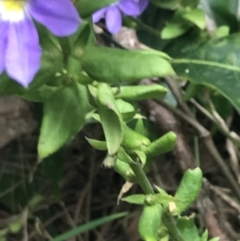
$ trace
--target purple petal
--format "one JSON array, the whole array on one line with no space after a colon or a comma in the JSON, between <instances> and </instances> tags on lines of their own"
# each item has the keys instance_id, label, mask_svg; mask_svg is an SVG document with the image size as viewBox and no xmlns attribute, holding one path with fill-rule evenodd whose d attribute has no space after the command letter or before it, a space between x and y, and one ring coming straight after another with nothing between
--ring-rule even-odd
<instances>
[{"instance_id":1,"label":"purple petal","mask_svg":"<svg viewBox=\"0 0 240 241\"><path fill-rule=\"evenodd\" d=\"M5 60L7 44L7 38L8 26L8 22L6 22L2 21L0 24L0 34L1 32L0 39L0 74L4 71L5 67Z\"/></svg>"},{"instance_id":2,"label":"purple petal","mask_svg":"<svg viewBox=\"0 0 240 241\"><path fill-rule=\"evenodd\" d=\"M149 0L139 0L140 12L141 15L143 12L147 7L149 3Z\"/></svg>"},{"instance_id":3,"label":"purple petal","mask_svg":"<svg viewBox=\"0 0 240 241\"><path fill-rule=\"evenodd\" d=\"M39 41L38 34L32 21L32 20L26 17L25 19L19 22L9 24L8 39L8 43L6 53L6 71L9 76L25 87L28 87L29 84L33 79L40 66L41 50L39 46Z\"/></svg>"},{"instance_id":4,"label":"purple petal","mask_svg":"<svg viewBox=\"0 0 240 241\"><path fill-rule=\"evenodd\" d=\"M70 0L31 0L29 8L30 13L35 20L48 28L54 35L59 36L67 36L72 34L77 31L80 24L81 20L78 13L76 9Z\"/></svg>"},{"instance_id":5,"label":"purple petal","mask_svg":"<svg viewBox=\"0 0 240 241\"><path fill-rule=\"evenodd\" d=\"M121 0L118 4L119 7L124 14L130 16L136 16L141 14L139 2L135 0Z\"/></svg>"},{"instance_id":6,"label":"purple petal","mask_svg":"<svg viewBox=\"0 0 240 241\"><path fill-rule=\"evenodd\" d=\"M107 9L105 18L106 22L106 24L107 28L110 33L115 34L119 32L121 28L122 24L122 18L121 13L118 7L116 6L109 6Z\"/></svg>"},{"instance_id":7,"label":"purple petal","mask_svg":"<svg viewBox=\"0 0 240 241\"><path fill-rule=\"evenodd\" d=\"M105 13L107 9L108 8L103 8L99 10L94 13L93 12L92 18L94 23L100 22L98 21L102 18L104 18Z\"/></svg>"}]
</instances>

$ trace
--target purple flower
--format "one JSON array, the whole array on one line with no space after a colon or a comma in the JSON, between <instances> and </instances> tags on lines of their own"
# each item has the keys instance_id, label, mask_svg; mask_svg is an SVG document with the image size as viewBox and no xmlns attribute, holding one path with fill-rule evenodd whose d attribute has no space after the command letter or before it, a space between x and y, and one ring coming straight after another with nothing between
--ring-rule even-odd
<instances>
[{"instance_id":1,"label":"purple flower","mask_svg":"<svg viewBox=\"0 0 240 241\"><path fill-rule=\"evenodd\" d=\"M113 34L115 34L120 31L122 24L122 17L121 12L128 16L135 16L133 17L140 15L146 8L148 4L149 0L120 0L116 2L118 3L111 4L110 6L103 8L99 10L93 14L93 22L95 23L99 21L100 19L105 18L106 22L106 26L109 32Z\"/></svg>"},{"instance_id":2,"label":"purple flower","mask_svg":"<svg viewBox=\"0 0 240 241\"><path fill-rule=\"evenodd\" d=\"M10 77L25 87L28 87L40 67L41 54L42 52L39 43L39 37L33 22L33 19L45 26L56 36L67 36L73 34L78 28L81 21L77 11L70 0L1 0L0 3L0 74L5 70Z\"/></svg>"}]
</instances>

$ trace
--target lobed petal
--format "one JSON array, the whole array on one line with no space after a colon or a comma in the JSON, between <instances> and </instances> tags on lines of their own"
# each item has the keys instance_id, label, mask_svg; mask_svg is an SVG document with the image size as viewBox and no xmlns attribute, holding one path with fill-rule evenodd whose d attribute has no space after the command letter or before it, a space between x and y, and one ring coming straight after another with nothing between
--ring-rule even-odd
<instances>
[{"instance_id":1,"label":"lobed petal","mask_svg":"<svg viewBox=\"0 0 240 241\"><path fill-rule=\"evenodd\" d=\"M8 32L8 41L6 53L6 61L5 66L7 74L23 86L26 87L31 83L35 75L40 68L41 50L39 46L39 39L38 34L34 25L30 18L26 17L25 19L19 22L9 23Z\"/></svg>"},{"instance_id":2,"label":"lobed petal","mask_svg":"<svg viewBox=\"0 0 240 241\"><path fill-rule=\"evenodd\" d=\"M78 13L71 0L31 0L29 4L29 11L32 16L35 20L48 28L54 35L62 37L70 35L76 32L80 24L81 20Z\"/></svg>"},{"instance_id":3,"label":"lobed petal","mask_svg":"<svg viewBox=\"0 0 240 241\"><path fill-rule=\"evenodd\" d=\"M149 0L139 0L140 14L144 13L143 12L147 7L149 3Z\"/></svg>"},{"instance_id":4,"label":"lobed petal","mask_svg":"<svg viewBox=\"0 0 240 241\"><path fill-rule=\"evenodd\" d=\"M115 6L109 6L107 9L105 19L107 28L110 33L115 34L119 32L121 28L122 24L122 18L121 13L118 7L114 5Z\"/></svg>"},{"instance_id":5,"label":"lobed petal","mask_svg":"<svg viewBox=\"0 0 240 241\"><path fill-rule=\"evenodd\" d=\"M133 0L121 0L118 4L119 7L124 14L130 16L136 16L141 14L141 10L140 8L139 1Z\"/></svg>"},{"instance_id":6,"label":"lobed petal","mask_svg":"<svg viewBox=\"0 0 240 241\"><path fill-rule=\"evenodd\" d=\"M8 26L8 22L1 21L1 18L0 20L0 34L1 32L0 37L0 74L4 71L5 67L5 60L7 44L7 38Z\"/></svg>"},{"instance_id":7,"label":"lobed petal","mask_svg":"<svg viewBox=\"0 0 240 241\"><path fill-rule=\"evenodd\" d=\"M100 21L100 19L104 18L105 14L107 10L107 8L103 8L99 10L94 13L93 12L92 18L94 23L96 23Z\"/></svg>"}]
</instances>

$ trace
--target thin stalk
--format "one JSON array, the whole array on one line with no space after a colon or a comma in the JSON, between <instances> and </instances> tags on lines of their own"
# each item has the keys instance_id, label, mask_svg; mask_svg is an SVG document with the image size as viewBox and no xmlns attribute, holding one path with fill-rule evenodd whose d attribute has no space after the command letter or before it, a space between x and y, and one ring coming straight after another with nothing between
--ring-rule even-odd
<instances>
[{"instance_id":1,"label":"thin stalk","mask_svg":"<svg viewBox=\"0 0 240 241\"><path fill-rule=\"evenodd\" d=\"M171 238L175 241L185 241L183 237L177 228L175 224L171 215L166 213L163 213L162 220L164 224L167 228L169 232Z\"/></svg>"},{"instance_id":2,"label":"thin stalk","mask_svg":"<svg viewBox=\"0 0 240 241\"><path fill-rule=\"evenodd\" d=\"M58 38L59 42L60 45L63 53L64 59L64 68L67 68L68 62L68 56L70 55L71 51L71 45L68 37L60 37L62 38Z\"/></svg>"},{"instance_id":3,"label":"thin stalk","mask_svg":"<svg viewBox=\"0 0 240 241\"><path fill-rule=\"evenodd\" d=\"M131 167L137 179L139 185L140 185L143 190L145 194L154 194L154 191L147 177L140 164L133 162L135 163L130 164Z\"/></svg>"},{"instance_id":4,"label":"thin stalk","mask_svg":"<svg viewBox=\"0 0 240 241\"><path fill-rule=\"evenodd\" d=\"M131 20L138 24L139 27L144 30L155 36L159 37L159 38L161 37L160 32L161 31L158 31L150 26L144 23L139 19L135 18L131 18Z\"/></svg>"},{"instance_id":5,"label":"thin stalk","mask_svg":"<svg viewBox=\"0 0 240 241\"><path fill-rule=\"evenodd\" d=\"M140 164L133 162L135 163L130 164L131 167L136 177L138 183L141 187L143 190L145 194L154 194L154 191L147 177ZM165 226L166 226L173 241L184 241L184 239L181 234L177 228L171 215L172 214L166 213L164 213L162 217L162 220Z\"/></svg>"}]
</instances>

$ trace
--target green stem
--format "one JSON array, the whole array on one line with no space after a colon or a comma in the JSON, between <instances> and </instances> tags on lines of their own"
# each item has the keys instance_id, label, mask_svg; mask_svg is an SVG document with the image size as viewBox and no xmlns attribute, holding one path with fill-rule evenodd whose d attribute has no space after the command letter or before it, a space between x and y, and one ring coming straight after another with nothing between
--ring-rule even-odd
<instances>
[{"instance_id":1,"label":"green stem","mask_svg":"<svg viewBox=\"0 0 240 241\"><path fill-rule=\"evenodd\" d=\"M183 237L177 228L173 220L171 215L166 213L163 213L162 220L165 226L166 226L171 237L174 241L185 241Z\"/></svg>"},{"instance_id":2,"label":"green stem","mask_svg":"<svg viewBox=\"0 0 240 241\"><path fill-rule=\"evenodd\" d=\"M139 19L135 18L131 18L131 20L138 24L139 27L144 30L150 33L155 36L159 37L159 38L161 37L160 32L161 31L156 30L150 26L144 23Z\"/></svg>"},{"instance_id":3,"label":"green stem","mask_svg":"<svg viewBox=\"0 0 240 241\"><path fill-rule=\"evenodd\" d=\"M130 164L131 167L136 177L138 183L141 187L143 190L145 194L154 194L154 191L147 177L140 164L133 162L135 163ZM179 231L176 226L173 219L172 218L171 214L167 213L164 213L162 217L162 220L165 226L166 226L173 241L184 241L184 239Z\"/></svg>"},{"instance_id":4,"label":"green stem","mask_svg":"<svg viewBox=\"0 0 240 241\"><path fill-rule=\"evenodd\" d=\"M64 67L67 68L68 62L68 56L70 55L71 51L71 45L68 37L60 37L62 38L58 38L59 42L60 45L63 53L64 59Z\"/></svg>"},{"instance_id":5,"label":"green stem","mask_svg":"<svg viewBox=\"0 0 240 241\"><path fill-rule=\"evenodd\" d=\"M140 164L133 162L135 163L130 164L131 167L137 179L139 185L140 185L143 190L145 194L154 194L154 191L147 177Z\"/></svg>"}]
</instances>

